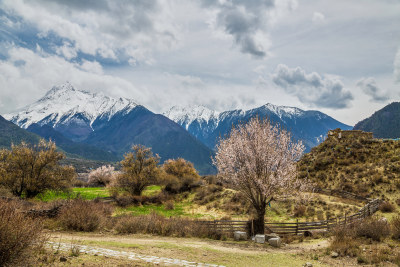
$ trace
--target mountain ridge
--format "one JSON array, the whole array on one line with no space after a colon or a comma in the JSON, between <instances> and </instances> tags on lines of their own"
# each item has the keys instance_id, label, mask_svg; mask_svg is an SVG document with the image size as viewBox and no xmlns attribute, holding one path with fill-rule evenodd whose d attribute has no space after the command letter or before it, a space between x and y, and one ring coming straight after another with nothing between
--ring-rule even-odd
<instances>
[{"instance_id":1,"label":"mountain ridge","mask_svg":"<svg viewBox=\"0 0 400 267\"><path fill-rule=\"evenodd\" d=\"M92 93L87 91L75 89L69 82L65 83L57 86L53 86L45 95L37 101L13 113L5 114L4 117L22 128L27 129L31 124L35 123L41 125L49 125L62 133L67 137L75 141L79 141L85 139L93 130L92 125L97 120L109 120L117 113L122 112L127 113L139 105L132 99L121 98L117 99L106 96L102 93ZM75 132L70 132L63 127L70 124L75 128Z\"/></svg>"},{"instance_id":2,"label":"mountain ridge","mask_svg":"<svg viewBox=\"0 0 400 267\"><path fill-rule=\"evenodd\" d=\"M375 112L369 117L357 123L354 127L355 130L361 130L371 132L373 132L374 137L379 138L392 138L390 139L400 138L400 102L392 102L381 109Z\"/></svg>"},{"instance_id":3,"label":"mountain ridge","mask_svg":"<svg viewBox=\"0 0 400 267\"><path fill-rule=\"evenodd\" d=\"M317 145L325 139L328 130L339 128L346 130L352 129L351 126L344 124L321 112L314 110L305 111L296 107L283 106L279 106L268 103L259 107L247 110L240 109L218 112L196 105L193 111L188 107L183 107L175 106L171 108L163 114L176 122L209 147L209 148L214 149L219 137L222 137L228 134L233 125L247 122L253 117L268 118L274 123L278 123L292 132L295 139L302 140L308 150L312 147ZM210 116L202 116L207 113Z\"/></svg>"}]
</instances>

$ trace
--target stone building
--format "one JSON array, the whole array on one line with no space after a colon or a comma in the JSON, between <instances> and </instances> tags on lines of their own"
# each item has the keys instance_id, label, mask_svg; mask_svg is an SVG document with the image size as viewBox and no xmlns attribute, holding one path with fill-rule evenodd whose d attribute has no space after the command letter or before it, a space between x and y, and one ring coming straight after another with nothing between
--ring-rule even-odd
<instances>
[{"instance_id":1,"label":"stone building","mask_svg":"<svg viewBox=\"0 0 400 267\"><path fill-rule=\"evenodd\" d=\"M328 131L328 138L345 139L373 139L373 133L371 132L366 132L359 130L341 130L340 128L336 128L338 129Z\"/></svg>"}]
</instances>

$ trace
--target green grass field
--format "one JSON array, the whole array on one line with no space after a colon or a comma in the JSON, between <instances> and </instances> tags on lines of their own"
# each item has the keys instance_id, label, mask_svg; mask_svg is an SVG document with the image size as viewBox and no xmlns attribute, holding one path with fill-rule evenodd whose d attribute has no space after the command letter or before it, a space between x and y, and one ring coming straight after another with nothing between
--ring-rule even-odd
<instances>
[{"instance_id":1,"label":"green grass field","mask_svg":"<svg viewBox=\"0 0 400 267\"><path fill-rule=\"evenodd\" d=\"M62 199L73 199L79 197L80 197L87 200L92 200L98 197L108 197L109 193L107 189L103 187L89 187L85 188L72 188L72 190L68 192L59 192L51 190L46 191L45 193L40 194L35 198L41 201L48 202L49 202Z\"/></svg>"},{"instance_id":2,"label":"green grass field","mask_svg":"<svg viewBox=\"0 0 400 267\"><path fill-rule=\"evenodd\" d=\"M124 208L118 208L115 212L116 215L126 214L137 215L146 215L150 214L154 212L158 214L166 217L183 216L187 215L184 210L184 205L182 204L176 204L174 205L174 209L169 210L165 209L165 205L160 205L148 204L150 205L131 206Z\"/></svg>"},{"instance_id":3,"label":"green grass field","mask_svg":"<svg viewBox=\"0 0 400 267\"><path fill-rule=\"evenodd\" d=\"M35 199L46 202L49 202L62 199L73 199L79 197L83 198L81 199L91 200L95 199L99 197L109 197L110 195L108 190L104 187L84 187L80 188L73 188L68 192L59 192L51 190L46 191L45 193L39 194ZM156 194L161 191L161 186L153 185L148 187L143 191L143 195L147 196L151 196Z\"/></svg>"}]
</instances>

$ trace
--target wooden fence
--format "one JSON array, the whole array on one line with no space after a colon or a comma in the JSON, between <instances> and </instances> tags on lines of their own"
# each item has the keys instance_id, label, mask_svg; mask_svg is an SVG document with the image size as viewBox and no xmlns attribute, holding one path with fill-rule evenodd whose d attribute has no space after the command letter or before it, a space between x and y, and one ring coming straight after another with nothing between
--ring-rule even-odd
<instances>
[{"instance_id":1,"label":"wooden fence","mask_svg":"<svg viewBox=\"0 0 400 267\"><path fill-rule=\"evenodd\" d=\"M232 233L236 231L247 231L247 227L248 221L244 221L238 220L234 221L230 220L216 220L212 221L196 221L199 223L220 232L227 233Z\"/></svg>"},{"instance_id":2,"label":"wooden fence","mask_svg":"<svg viewBox=\"0 0 400 267\"><path fill-rule=\"evenodd\" d=\"M313 190L314 193L321 193L326 195L337 196L342 198L358 200L362 201L366 201L368 202L373 200L373 199L361 196L358 195L353 193L340 190L332 189L325 189L316 187Z\"/></svg>"},{"instance_id":3,"label":"wooden fence","mask_svg":"<svg viewBox=\"0 0 400 267\"><path fill-rule=\"evenodd\" d=\"M363 219L374 214L378 210L381 200L379 199L374 199L369 202L356 213L349 216L337 217L325 220L313 222L299 222L299 221L287 223L277 223L265 222L265 232L272 232L278 234L299 234L310 235L316 231L327 231L339 225L350 224ZM235 231L245 231L253 235L252 225L251 221L242 221L238 220L234 221L228 220L215 220L213 221L198 221L198 222L216 230L220 232L231 234Z\"/></svg>"}]
</instances>

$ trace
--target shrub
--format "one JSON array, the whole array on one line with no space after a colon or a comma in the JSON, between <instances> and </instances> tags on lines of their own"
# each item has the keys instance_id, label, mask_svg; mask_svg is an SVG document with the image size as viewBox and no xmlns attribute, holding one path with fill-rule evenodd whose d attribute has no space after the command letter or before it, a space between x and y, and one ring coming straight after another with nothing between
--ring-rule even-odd
<instances>
[{"instance_id":1,"label":"shrub","mask_svg":"<svg viewBox=\"0 0 400 267\"><path fill-rule=\"evenodd\" d=\"M116 232L122 234L132 234L137 233L152 234L166 236L189 237L207 237L216 239L220 239L222 235L206 225L197 222L192 220L180 218L166 218L153 212L151 215L135 216L127 215L117 218L117 222L115 228Z\"/></svg>"},{"instance_id":2,"label":"shrub","mask_svg":"<svg viewBox=\"0 0 400 267\"><path fill-rule=\"evenodd\" d=\"M314 216L316 212L315 208L311 207L308 207L306 211L308 216Z\"/></svg>"},{"instance_id":3,"label":"shrub","mask_svg":"<svg viewBox=\"0 0 400 267\"><path fill-rule=\"evenodd\" d=\"M294 209L294 216L297 217L301 217L305 215L306 210L306 206L302 205L296 205Z\"/></svg>"},{"instance_id":4,"label":"shrub","mask_svg":"<svg viewBox=\"0 0 400 267\"><path fill-rule=\"evenodd\" d=\"M78 231L85 231L89 232L94 231L99 228L99 227L112 212L112 206L103 203L92 201L86 201L78 198L71 201L61 209L60 216L59 214L58 220L61 225L64 229Z\"/></svg>"},{"instance_id":5,"label":"shrub","mask_svg":"<svg viewBox=\"0 0 400 267\"><path fill-rule=\"evenodd\" d=\"M381 203L379 207L379 210L385 213L389 213L394 212L395 208L395 206L389 202L388 201L384 201L386 202Z\"/></svg>"},{"instance_id":6,"label":"shrub","mask_svg":"<svg viewBox=\"0 0 400 267\"><path fill-rule=\"evenodd\" d=\"M364 220L355 226L356 235L359 237L363 237L370 238L375 241L380 241L386 237L389 236L390 232L390 228L388 223L384 220L376 218L377 217L373 217Z\"/></svg>"},{"instance_id":7,"label":"shrub","mask_svg":"<svg viewBox=\"0 0 400 267\"><path fill-rule=\"evenodd\" d=\"M333 235L332 241L330 247L330 249L338 253L343 256L360 256L360 251L359 246L361 242L360 237L369 238L375 241L380 241L386 237L390 235L390 228L388 223L384 220L373 217L368 219L358 222L351 224L341 226L337 227L332 231Z\"/></svg>"},{"instance_id":8,"label":"shrub","mask_svg":"<svg viewBox=\"0 0 400 267\"><path fill-rule=\"evenodd\" d=\"M350 225L343 225L345 226L341 226L337 227L332 231L333 235L332 241L330 245L330 249L338 253L339 255L344 256L351 256L353 257L358 255L360 249L359 248L359 243L357 239L355 237L355 233L354 229L355 228Z\"/></svg>"},{"instance_id":9,"label":"shrub","mask_svg":"<svg viewBox=\"0 0 400 267\"><path fill-rule=\"evenodd\" d=\"M395 239L400 239L400 216L398 216L394 217L391 221L391 223L392 237Z\"/></svg>"},{"instance_id":10,"label":"shrub","mask_svg":"<svg viewBox=\"0 0 400 267\"><path fill-rule=\"evenodd\" d=\"M17 210L17 205L11 202L0 200L0 266L18 266L23 263L30 262L29 258L33 256L42 246L45 240L45 236L42 233L42 223L38 220L27 217L21 212Z\"/></svg>"},{"instance_id":11,"label":"shrub","mask_svg":"<svg viewBox=\"0 0 400 267\"><path fill-rule=\"evenodd\" d=\"M167 203L166 201L164 205L165 209L166 210L172 210L174 209L174 205L173 201L167 201Z\"/></svg>"},{"instance_id":12,"label":"shrub","mask_svg":"<svg viewBox=\"0 0 400 267\"><path fill-rule=\"evenodd\" d=\"M190 191L195 188L201 185L202 183L198 174L192 163L181 158L174 160L171 159L166 161L163 165L162 169L163 171L163 178L165 186L165 191L173 194Z\"/></svg>"},{"instance_id":13,"label":"shrub","mask_svg":"<svg viewBox=\"0 0 400 267\"><path fill-rule=\"evenodd\" d=\"M163 193L162 193L152 196L142 196L122 195L118 195L114 197L115 200L118 206L123 207L125 207L131 205L155 204L161 204L169 199L169 196Z\"/></svg>"},{"instance_id":14,"label":"shrub","mask_svg":"<svg viewBox=\"0 0 400 267\"><path fill-rule=\"evenodd\" d=\"M13 195L10 190L4 187L1 187L0 185L0 197L4 197L9 198L13 197Z\"/></svg>"},{"instance_id":15,"label":"shrub","mask_svg":"<svg viewBox=\"0 0 400 267\"><path fill-rule=\"evenodd\" d=\"M113 166L107 165L109 166L102 166L90 172L89 175L88 184L96 186L107 186L112 180L115 174L115 170Z\"/></svg>"},{"instance_id":16,"label":"shrub","mask_svg":"<svg viewBox=\"0 0 400 267\"><path fill-rule=\"evenodd\" d=\"M159 157L158 155L154 156L150 148L145 147L140 145L135 145L131 147L133 151L124 155L124 159L120 163L122 166L122 172L113 179L112 185L110 186L126 192L132 195L136 195L140 196L142 192L146 187L155 183L159 177L160 171L158 167Z\"/></svg>"},{"instance_id":17,"label":"shrub","mask_svg":"<svg viewBox=\"0 0 400 267\"><path fill-rule=\"evenodd\" d=\"M163 168L166 173L180 178L183 177L189 177L200 178L197 172L192 163L182 158L179 158L175 160L171 159L168 160L163 164Z\"/></svg>"},{"instance_id":18,"label":"shrub","mask_svg":"<svg viewBox=\"0 0 400 267\"><path fill-rule=\"evenodd\" d=\"M164 179L164 182L165 186L164 191L171 194L175 194L184 192L188 192L195 188L199 187L202 183L202 182L199 178L191 176L180 177L176 177L171 175L166 175Z\"/></svg>"},{"instance_id":19,"label":"shrub","mask_svg":"<svg viewBox=\"0 0 400 267\"><path fill-rule=\"evenodd\" d=\"M10 190L14 196L32 198L39 194L49 190L64 190L69 188L76 176L74 168L70 166L64 166L59 163L65 157L63 153L57 151L55 143L46 141L42 139L38 144L32 146L25 143L18 145L12 145L11 150L4 149L0 151L0 185Z\"/></svg>"}]
</instances>

